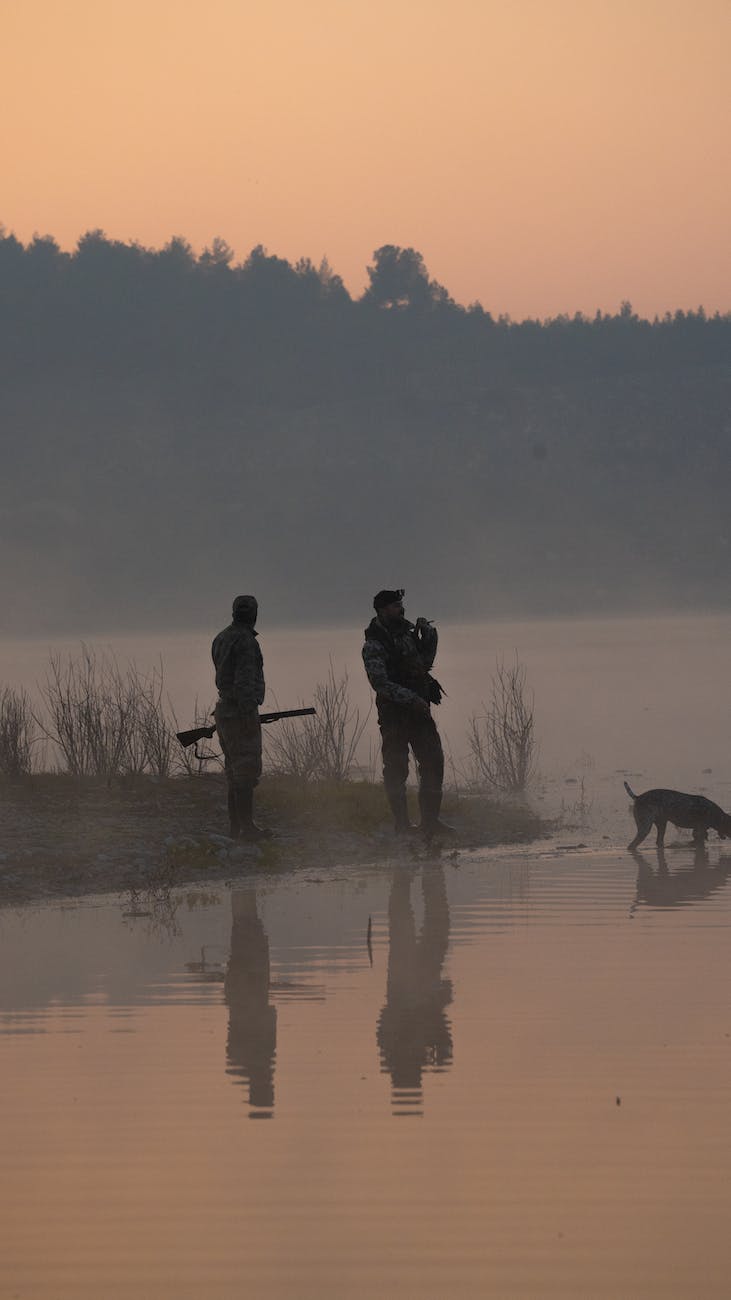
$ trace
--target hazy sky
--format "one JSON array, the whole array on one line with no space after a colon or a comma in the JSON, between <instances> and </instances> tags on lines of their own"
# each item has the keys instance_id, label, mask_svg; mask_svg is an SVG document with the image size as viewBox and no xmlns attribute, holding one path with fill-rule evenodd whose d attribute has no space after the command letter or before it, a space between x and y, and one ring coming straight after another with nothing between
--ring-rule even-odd
<instances>
[{"instance_id":1,"label":"hazy sky","mask_svg":"<svg viewBox=\"0 0 731 1300\"><path fill-rule=\"evenodd\" d=\"M38 230L70 248L84 230L101 226L109 236L157 245L180 233L200 249L218 233L243 257L257 242L287 258L326 256L354 293L360 291L372 250L385 242L416 246L431 271L460 300L518 316L615 307L626 297L644 314L703 304L708 310L731 308L729 167L731 3L720 0L205 0L0 0L0 145L3 177L0 220L24 240Z\"/></svg>"}]
</instances>

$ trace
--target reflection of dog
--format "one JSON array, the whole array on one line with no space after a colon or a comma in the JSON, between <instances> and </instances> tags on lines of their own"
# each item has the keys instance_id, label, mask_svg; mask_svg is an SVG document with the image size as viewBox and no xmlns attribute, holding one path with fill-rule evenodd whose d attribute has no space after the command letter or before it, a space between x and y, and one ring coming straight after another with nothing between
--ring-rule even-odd
<instances>
[{"instance_id":1,"label":"reflection of dog","mask_svg":"<svg viewBox=\"0 0 731 1300\"><path fill-rule=\"evenodd\" d=\"M697 903L723 887L731 874L731 856L721 853L716 867L710 867L707 848L703 841L695 841L692 866L669 872L663 847L658 848L656 871L641 851L634 849L633 854L638 867L636 899L631 909L632 914L641 903L654 908L671 908Z\"/></svg>"},{"instance_id":2,"label":"reflection of dog","mask_svg":"<svg viewBox=\"0 0 731 1300\"><path fill-rule=\"evenodd\" d=\"M678 828L692 829L695 842L705 842L709 828L715 830L721 838L731 837L731 816L710 800L701 795L689 794L667 789L653 789L636 796L625 780L625 788L633 801L633 812L638 832L628 847L631 851L647 837L653 824L657 826L657 845L663 845L666 826L669 821Z\"/></svg>"}]
</instances>

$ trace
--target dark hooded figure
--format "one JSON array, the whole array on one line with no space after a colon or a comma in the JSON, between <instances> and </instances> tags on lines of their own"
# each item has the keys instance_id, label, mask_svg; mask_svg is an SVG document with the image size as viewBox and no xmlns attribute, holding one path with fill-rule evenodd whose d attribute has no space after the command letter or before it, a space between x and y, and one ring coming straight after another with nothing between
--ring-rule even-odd
<instances>
[{"instance_id":1,"label":"dark hooded figure","mask_svg":"<svg viewBox=\"0 0 731 1300\"><path fill-rule=\"evenodd\" d=\"M253 820L253 793L262 772L262 740L258 709L264 700L265 688L262 656L255 629L258 607L257 600L251 595L237 596L233 603L233 621L216 636L212 644L212 654L219 699L213 712L219 740L223 752L228 786L228 806L231 837L253 840L270 837L271 832L258 827Z\"/></svg>"},{"instance_id":2,"label":"dark hooded figure","mask_svg":"<svg viewBox=\"0 0 731 1300\"><path fill-rule=\"evenodd\" d=\"M383 590L374 597L375 616L366 629L362 655L368 679L376 694L377 711L382 740L384 786L394 816L396 834L409 834L413 830L408 817L406 787L409 765L409 748L414 753L419 777L419 802L422 831L427 838L452 830L439 820L442 795L444 760L440 738L431 711L431 703L438 704L442 694L440 685L430 674L436 654L438 638L437 630L425 618L418 618L414 626L404 616L403 589Z\"/></svg>"}]
</instances>

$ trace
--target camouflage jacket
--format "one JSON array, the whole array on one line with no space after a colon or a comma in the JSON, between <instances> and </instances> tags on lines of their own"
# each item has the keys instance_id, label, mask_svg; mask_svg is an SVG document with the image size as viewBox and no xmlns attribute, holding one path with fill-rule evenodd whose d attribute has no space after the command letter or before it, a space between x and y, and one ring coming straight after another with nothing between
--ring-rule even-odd
<instances>
[{"instance_id":1,"label":"camouflage jacket","mask_svg":"<svg viewBox=\"0 0 731 1300\"><path fill-rule=\"evenodd\" d=\"M215 676L220 700L225 703L234 704L243 712L255 711L263 702L265 693L262 655L257 639L257 634L251 625L241 622L233 622L216 636L212 644L212 656L216 671Z\"/></svg>"},{"instance_id":2,"label":"camouflage jacket","mask_svg":"<svg viewBox=\"0 0 731 1300\"><path fill-rule=\"evenodd\" d=\"M399 705L412 706L417 698L429 701L432 697L430 671L436 656L438 636L436 628L417 628L404 618L396 627L387 627L376 615L365 630L365 641L362 654L368 679L378 698Z\"/></svg>"}]
</instances>

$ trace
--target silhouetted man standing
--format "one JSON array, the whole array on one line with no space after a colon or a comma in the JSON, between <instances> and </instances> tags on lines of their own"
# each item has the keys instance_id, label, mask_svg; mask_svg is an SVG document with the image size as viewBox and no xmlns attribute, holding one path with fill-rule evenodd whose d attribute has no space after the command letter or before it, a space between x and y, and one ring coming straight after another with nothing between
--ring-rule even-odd
<instances>
[{"instance_id":1,"label":"silhouetted man standing","mask_svg":"<svg viewBox=\"0 0 731 1300\"><path fill-rule=\"evenodd\" d=\"M394 816L396 834L408 834L412 829L408 818L406 789L410 747L413 752L419 776L419 801L422 831L428 837L441 831L451 831L438 819L441 805L444 763L441 741L431 713L431 703L439 703L442 691L430 673L436 654L438 638L437 630L425 618L419 618L414 626L404 616L403 589L384 590L378 592L373 601L375 616L365 631L365 642L362 654L369 681L376 693L378 718L382 739L384 786Z\"/></svg>"},{"instance_id":2,"label":"silhouetted man standing","mask_svg":"<svg viewBox=\"0 0 731 1300\"><path fill-rule=\"evenodd\" d=\"M265 688L262 656L255 629L258 610L257 600L251 595L237 596L233 603L233 622L216 636L212 644L212 655L216 671L216 684L219 695L214 714L218 736L224 756L228 790L228 806L231 837L248 840L268 838L272 833L259 827L253 821L253 793L262 772L262 740L258 709L264 700Z\"/></svg>"}]
</instances>

